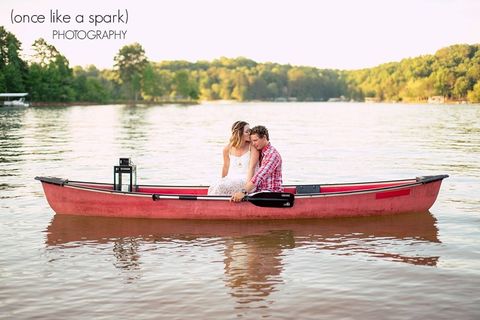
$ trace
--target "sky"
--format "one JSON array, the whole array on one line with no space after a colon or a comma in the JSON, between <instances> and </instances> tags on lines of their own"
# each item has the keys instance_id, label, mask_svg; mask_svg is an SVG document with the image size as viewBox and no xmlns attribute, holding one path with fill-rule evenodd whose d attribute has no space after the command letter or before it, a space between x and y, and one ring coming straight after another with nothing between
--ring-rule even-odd
<instances>
[{"instance_id":1,"label":"sky","mask_svg":"<svg viewBox=\"0 0 480 320\"><path fill-rule=\"evenodd\" d=\"M0 5L0 24L15 35L21 41L24 54L27 58L32 54L31 45L37 38L43 38L58 49L70 62L71 66L93 64L100 68L111 68L114 63L114 57L122 46L137 42L142 45L150 61L170 60L209 61L222 57L234 58L242 56L260 62L271 62L336 69L359 69L426 54L434 54L438 49L455 44L480 44L480 1L474 0L261 0L165 0L154 1L96 0L67 1L57 0L1 0ZM89 31L126 32L123 39L59 39L52 36L55 31L72 35L75 30ZM88 21L89 15L98 15L109 19L119 11L123 15L122 22L113 21L96 25ZM50 22L50 9L71 17L71 22ZM42 14L46 17L43 23L29 21ZM84 23L77 23L73 20L77 17L84 18Z\"/></svg>"}]
</instances>

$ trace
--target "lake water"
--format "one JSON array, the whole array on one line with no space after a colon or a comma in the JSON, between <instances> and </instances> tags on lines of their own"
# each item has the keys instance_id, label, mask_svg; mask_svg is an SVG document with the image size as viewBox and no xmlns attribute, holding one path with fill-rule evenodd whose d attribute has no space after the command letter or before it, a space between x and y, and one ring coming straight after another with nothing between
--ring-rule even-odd
<instances>
[{"instance_id":1,"label":"lake water","mask_svg":"<svg viewBox=\"0 0 480 320\"><path fill-rule=\"evenodd\" d=\"M26 108L0 108L0 319L396 319L480 319L480 105L421 105L334 103L250 103L245 104L207 104L191 106L89 106ZM411 178L420 175L447 174L436 203L429 212L376 218L240 222L210 221L174 221L69 217L55 215L46 202L39 182L32 178L49 175L78 180L110 182L119 157L130 157L138 165L138 182L148 184L182 184L207 185L218 177L221 171L221 149L228 139L231 124L239 119L269 127L272 144L283 154L285 183L329 183Z\"/></svg>"}]
</instances>

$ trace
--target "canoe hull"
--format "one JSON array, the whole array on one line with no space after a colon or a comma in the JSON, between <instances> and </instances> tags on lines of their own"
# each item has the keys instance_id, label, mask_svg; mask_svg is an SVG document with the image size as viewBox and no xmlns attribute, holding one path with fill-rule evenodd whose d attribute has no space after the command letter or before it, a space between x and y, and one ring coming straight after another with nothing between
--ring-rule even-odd
<instances>
[{"instance_id":1,"label":"canoe hull","mask_svg":"<svg viewBox=\"0 0 480 320\"><path fill-rule=\"evenodd\" d=\"M281 208L259 207L249 202L232 203L227 200L217 201L199 199L195 200L163 199L156 201L152 200L152 194L144 193L126 193L84 187L66 184L56 184L43 181L40 177L48 203L57 214L112 217L170 219L209 219L232 220L321 218L370 216L395 214L411 212L423 212L429 209L435 202L443 179L417 184L408 183L390 188L385 188L359 191L304 195L296 195L294 207L288 208Z\"/></svg>"}]
</instances>

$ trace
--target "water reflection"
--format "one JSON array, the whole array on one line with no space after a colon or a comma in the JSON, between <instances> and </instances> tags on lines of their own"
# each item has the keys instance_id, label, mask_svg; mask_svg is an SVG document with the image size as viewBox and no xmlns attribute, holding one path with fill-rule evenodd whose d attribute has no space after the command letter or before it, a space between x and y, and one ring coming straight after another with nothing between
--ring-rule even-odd
<instances>
[{"instance_id":1,"label":"water reflection","mask_svg":"<svg viewBox=\"0 0 480 320\"><path fill-rule=\"evenodd\" d=\"M24 125L24 119L26 110L24 108L18 109L1 107L0 110L0 164L14 163L20 161L23 145L22 140L25 134L20 133ZM0 168L0 176L15 176L19 175L18 170L14 171L12 166L2 165Z\"/></svg>"},{"instance_id":2,"label":"water reflection","mask_svg":"<svg viewBox=\"0 0 480 320\"><path fill-rule=\"evenodd\" d=\"M128 238L122 238L115 241L113 248L113 253L115 257L115 267L121 270L126 270L127 282L131 282L139 278L140 278L140 274L135 271L140 271L140 257L139 250L140 245L136 239Z\"/></svg>"},{"instance_id":3,"label":"water reflection","mask_svg":"<svg viewBox=\"0 0 480 320\"><path fill-rule=\"evenodd\" d=\"M117 263L114 265L119 268L124 269L138 270L140 266L139 259L140 256L138 252L139 248L138 242L134 239L130 239L126 238L127 239L120 239L114 242L113 250Z\"/></svg>"},{"instance_id":4,"label":"water reflection","mask_svg":"<svg viewBox=\"0 0 480 320\"><path fill-rule=\"evenodd\" d=\"M4 108L3 106L0 110L0 134L1 132L0 138L3 140L8 138L11 139L20 138L21 136L15 136L16 130L22 129L23 125L23 119L27 109Z\"/></svg>"},{"instance_id":5,"label":"water reflection","mask_svg":"<svg viewBox=\"0 0 480 320\"><path fill-rule=\"evenodd\" d=\"M272 292L276 291L276 286L282 283L281 273L283 269L282 257L284 249L290 249L295 247L294 231L290 230L273 230L260 235L254 235L236 236L226 243L224 264L225 262L225 267L226 285L232 289L230 293L240 305L248 304L265 300Z\"/></svg>"},{"instance_id":6,"label":"water reflection","mask_svg":"<svg viewBox=\"0 0 480 320\"><path fill-rule=\"evenodd\" d=\"M119 107L118 115L121 128L120 135L122 148L135 148L135 150L143 150L144 145L148 137L149 128L151 124L148 117L152 106L132 106L126 105Z\"/></svg>"},{"instance_id":7,"label":"water reflection","mask_svg":"<svg viewBox=\"0 0 480 320\"><path fill-rule=\"evenodd\" d=\"M38 161L65 161L65 154L71 153L72 132L73 122L69 117L72 111L67 107L39 107L37 108L30 108L29 112L26 116L25 121L26 129L24 132L24 142L28 152L22 157L18 157L19 160L27 161L31 160Z\"/></svg>"},{"instance_id":8,"label":"water reflection","mask_svg":"<svg viewBox=\"0 0 480 320\"><path fill-rule=\"evenodd\" d=\"M339 219L282 221L187 221L109 218L55 215L46 231L46 247L65 248L108 243L113 243L113 253L116 267L127 272L133 270L133 278L138 277L143 265L139 262L141 254L147 254L141 249L144 244L164 245L171 244L188 246L204 244L206 238L223 256L225 283L231 295L240 306L263 301L283 283L282 274L285 262L283 258L287 252L294 250L319 250L330 254L352 256L357 258L380 259L418 265L436 266L439 257L425 253L415 247L426 244L439 242L435 218L428 212L395 216Z\"/></svg>"},{"instance_id":9,"label":"water reflection","mask_svg":"<svg viewBox=\"0 0 480 320\"><path fill-rule=\"evenodd\" d=\"M59 142L64 143L68 143L70 140L72 125L70 117L73 111L66 107L42 107L40 108L32 108L27 119L31 132L32 138L38 143L42 143L46 145Z\"/></svg>"}]
</instances>

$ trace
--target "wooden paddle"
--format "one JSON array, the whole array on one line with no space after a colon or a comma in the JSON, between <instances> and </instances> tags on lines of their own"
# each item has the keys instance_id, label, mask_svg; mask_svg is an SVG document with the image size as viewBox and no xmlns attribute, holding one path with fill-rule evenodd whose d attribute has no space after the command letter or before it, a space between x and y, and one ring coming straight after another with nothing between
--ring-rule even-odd
<instances>
[{"instance_id":1,"label":"wooden paddle","mask_svg":"<svg viewBox=\"0 0 480 320\"><path fill-rule=\"evenodd\" d=\"M292 193L280 192L258 192L245 196L243 200L250 202L255 205L261 207L285 208L289 208L293 206L295 198ZM184 195L175 195L157 194L153 194L151 198L155 201L163 199L191 200L220 200L225 201L230 199L230 197L224 196L206 196Z\"/></svg>"}]
</instances>

